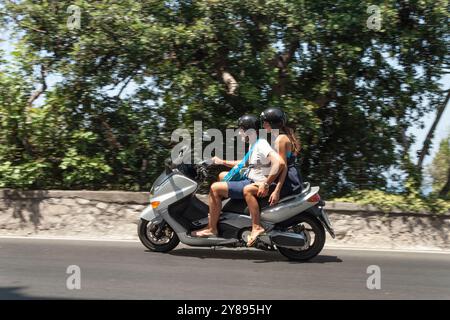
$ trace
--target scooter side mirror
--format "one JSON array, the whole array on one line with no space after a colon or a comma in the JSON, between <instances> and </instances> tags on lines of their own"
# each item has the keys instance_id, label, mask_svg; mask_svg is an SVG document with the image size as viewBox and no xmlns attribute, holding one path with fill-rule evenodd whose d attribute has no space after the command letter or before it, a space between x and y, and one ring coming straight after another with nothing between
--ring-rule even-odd
<instances>
[{"instance_id":1,"label":"scooter side mirror","mask_svg":"<svg viewBox=\"0 0 450 320\"><path fill-rule=\"evenodd\" d=\"M166 174L167 174L171 173L173 168L173 164L171 159L170 157L166 159L165 158L164 165Z\"/></svg>"}]
</instances>

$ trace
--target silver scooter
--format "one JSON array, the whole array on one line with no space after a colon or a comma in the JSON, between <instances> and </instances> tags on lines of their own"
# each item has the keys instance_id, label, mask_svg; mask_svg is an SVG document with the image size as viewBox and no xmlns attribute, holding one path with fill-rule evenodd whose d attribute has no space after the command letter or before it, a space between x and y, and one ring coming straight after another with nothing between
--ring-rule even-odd
<instances>
[{"instance_id":1,"label":"silver scooter","mask_svg":"<svg viewBox=\"0 0 450 320\"><path fill-rule=\"evenodd\" d=\"M150 205L142 212L138 226L139 239L149 250L157 252L167 252L173 249L181 242L189 246L208 247L222 246L231 247L246 247L247 236L251 233L251 220L245 200L226 199L223 203L223 207L218 226L219 236L205 238L189 236L192 231L205 227L208 223L208 205L199 199L196 195L198 183L208 176L208 164L204 161L194 165L176 164L168 159L165 163L165 170L156 180L151 188ZM328 217L323 208L325 204L318 195L319 187L311 187L307 182L300 193L283 198L274 206L268 206L268 198L258 199L261 210L261 223L267 232L258 237L255 247L264 250L277 250L289 259L299 261L306 261L319 254L325 243L325 228L334 239L335 235ZM180 157L184 157L180 151Z\"/></svg>"}]
</instances>

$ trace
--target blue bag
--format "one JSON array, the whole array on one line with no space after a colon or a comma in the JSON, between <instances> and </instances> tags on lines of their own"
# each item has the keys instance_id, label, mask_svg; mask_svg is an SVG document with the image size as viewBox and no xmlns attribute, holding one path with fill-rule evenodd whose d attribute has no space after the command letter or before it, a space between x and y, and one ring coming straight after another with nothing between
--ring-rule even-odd
<instances>
[{"instance_id":1,"label":"blue bag","mask_svg":"<svg viewBox=\"0 0 450 320\"><path fill-rule=\"evenodd\" d=\"M238 181L246 179L248 175L249 171L250 168L244 169L243 168L250 156L252 152L258 141L259 140L257 140L246 154L240 163L239 163L232 168L223 179L222 181Z\"/></svg>"}]
</instances>

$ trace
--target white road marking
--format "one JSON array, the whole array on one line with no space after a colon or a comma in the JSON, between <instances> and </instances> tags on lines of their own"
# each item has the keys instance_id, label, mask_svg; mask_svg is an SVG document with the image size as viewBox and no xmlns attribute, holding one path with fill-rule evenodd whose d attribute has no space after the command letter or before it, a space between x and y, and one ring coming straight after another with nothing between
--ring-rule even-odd
<instances>
[{"instance_id":1,"label":"white road marking","mask_svg":"<svg viewBox=\"0 0 450 320\"><path fill-rule=\"evenodd\" d=\"M0 239L18 239L22 240L26 239L33 240L51 240L74 241L84 241L107 242L120 242L137 243L141 242L137 239L102 239L94 238L72 237L32 236L0 236ZM446 254L450 254L450 251L446 250L428 249L430 250L408 249L402 249L380 248L369 248L334 246L329 246L325 245L323 250L333 250L356 251L362 251L385 252L412 253L427 253ZM190 246L181 244L184 248L189 248ZM202 248L208 248L207 246Z\"/></svg>"},{"instance_id":2,"label":"white road marking","mask_svg":"<svg viewBox=\"0 0 450 320\"><path fill-rule=\"evenodd\" d=\"M401 248L397 249L387 248L369 248L351 247L329 246L325 245L324 248L326 250L332 250L365 251L385 252L389 252L418 253L431 253L446 254L450 254L450 251L448 250L430 249L426 250L422 249L411 249Z\"/></svg>"},{"instance_id":3,"label":"white road marking","mask_svg":"<svg viewBox=\"0 0 450 320\"><path fill-rule=\"evenodd\" d=\"M139 242L139 240L137 239L104 239L94 238L72 237L62 237L54 236L56 237L48 236L0 236L0 239L4 238L7 239L17 239L44 240L52 240L83 241L87 241L108 242Z\"/></svg>"}]
</instances>

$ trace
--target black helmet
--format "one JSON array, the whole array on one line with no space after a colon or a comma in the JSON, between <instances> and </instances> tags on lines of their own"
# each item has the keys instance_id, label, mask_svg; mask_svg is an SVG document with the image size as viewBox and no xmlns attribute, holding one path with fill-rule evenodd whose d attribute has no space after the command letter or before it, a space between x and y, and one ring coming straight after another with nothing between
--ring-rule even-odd
<instances>
[{"instance_id":1,"label":"black helmet","mask_svg":"<svg viewBox=\"0 0 450 320\"><path fill-rule=\"evenodd\" d=\"M251 129L258 130L259 126L259 121L257 117L253 115L242 115L238 120L238 127L243 128L245 131Z\"/></svg>"},{"instance_id":2,"label":"black helmet","mask_svg":"<svg viewBox=\"0 0 450 320\"><path fill-rule=\"evenodd\" d=\"M266 121L270 124L273 129L279 129L283 127L286 124L287 120L286 114L280 109L276 108L267 108L262 112L260 117L262 122Z\"/></svg>"}]
</instances>

